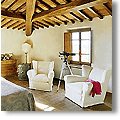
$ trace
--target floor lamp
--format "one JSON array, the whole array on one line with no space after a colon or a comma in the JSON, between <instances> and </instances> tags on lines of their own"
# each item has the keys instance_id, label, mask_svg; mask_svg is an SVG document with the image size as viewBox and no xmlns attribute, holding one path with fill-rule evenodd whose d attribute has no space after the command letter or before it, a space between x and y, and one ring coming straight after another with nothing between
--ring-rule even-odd
<instances>
[{"instance_id":1,"label":"floor lamp","mask_svg":"<svg viewBox=\"0 0 120 120\"><path fill-rule=\"evenodd\" d=\"M22 46L22 50L24 51L26 58L26 65L27 63L27 55L31 48L31 45L27 43L23 43Z\"/></svg>"}]
</instances>

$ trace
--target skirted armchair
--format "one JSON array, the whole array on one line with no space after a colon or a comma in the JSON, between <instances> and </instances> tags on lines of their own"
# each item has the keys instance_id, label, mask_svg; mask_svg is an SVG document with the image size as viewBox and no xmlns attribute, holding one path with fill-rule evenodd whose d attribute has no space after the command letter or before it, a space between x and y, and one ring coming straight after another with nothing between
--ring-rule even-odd
<instances>
[{"instance_id":1,"label":"skirted armchair","mask_svg":"<svg viewBox=\"0 0 120 120\"><path fill-rule=\"evenodd\" d=\"M52 91L53 82L54 74L54 70L53 72L54 66L54 61L50 62L42 61L36 61L34 60L32 61L33 69L29 70L27 73L29 80L29 88L34 89L48 91Z\"/></svg>"},{"instance_id":2,"label":"skirted armchair","mask_svg":"<svg viewBox=\"0 0 120 120\"><path fill-rule=\"evenodd\" d=\"M93 67L93 68L89 66L84 65L83 67L82 65L82 76L76 75L67 75L64 77L65 83L65 97L69 98L69 99L82 107L86 107L91 106L97 104L104 103L104 100L105 98L108 85L108 81L110 78L111 70L105 70L98 68ZM101 87L101 94L96 94L93 96L90 95L91 91L93 88L93 84L90 82L85 81L87 80L92 80L97 82L100 83Z\"/></svg>"}]
</instances>

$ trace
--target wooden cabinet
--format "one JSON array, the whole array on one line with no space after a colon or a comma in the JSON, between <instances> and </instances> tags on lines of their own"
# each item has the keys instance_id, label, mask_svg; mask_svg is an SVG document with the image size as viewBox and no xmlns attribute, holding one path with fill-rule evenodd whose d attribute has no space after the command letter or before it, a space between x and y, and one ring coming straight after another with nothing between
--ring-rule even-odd
<instances>
[{"instance_id":1,"label":"wooden cabinet","mask_svg":"<svg viewBox=\"0 0 120 120\"><path fill-rule=\"evenodd\" d=\"M17 68L16 63L17 65L17 60L13 59L9 60L7 60L1 61L1 76L4 76L2 77L6 76L15 75L17 72Z\"/></svg>"}]
</instances>

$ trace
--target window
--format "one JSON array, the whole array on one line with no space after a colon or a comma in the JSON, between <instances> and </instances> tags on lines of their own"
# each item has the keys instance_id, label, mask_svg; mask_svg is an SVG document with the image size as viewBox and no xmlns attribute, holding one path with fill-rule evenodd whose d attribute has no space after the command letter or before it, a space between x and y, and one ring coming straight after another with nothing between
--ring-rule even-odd
<instances>
[{"instance_id":1,"label":"window","mask_svg":"<svg viewBox=\"0 0 120 120\"><path fill-rule=\"evenodd\" d=\"M91 56L92 58L91 53L91 29L80 29L79 31L75 30L76 31L71 31L72 33L71 37L73 38L71 38L72 42L72 53L74 53L77 55L73 56L72 55L72 59L71 62L75 63L84 64L91 64L92 60L91 62Z\"/></svg>"}]
</instances>

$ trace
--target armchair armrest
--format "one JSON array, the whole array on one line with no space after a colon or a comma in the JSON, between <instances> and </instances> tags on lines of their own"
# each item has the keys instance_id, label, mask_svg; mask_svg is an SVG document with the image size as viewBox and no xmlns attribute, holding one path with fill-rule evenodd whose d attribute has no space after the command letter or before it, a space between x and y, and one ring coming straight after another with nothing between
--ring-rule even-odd
<instances>
[{"instance_id":1,"label":"armchair armrest","mask_svg":"<svg viewBox=\"0 0 120 120\"><path fill-rule=\"evenodd\" d=\"M82 89L82 102L84 100L85 96L89 96L92 89L93 85L91 82L83 82Z\"/></svg>"},{"instance_id":2,"label":"armchair armrest","mask_svg":"<svg viewBox=\"0 0 120 120\"><path fill-rule=\"evenodd\" d=\"M49 79L52 80L54 76L54 71L49 71L48 76Z\"/></svg>"},{"instance_id":3,"label":"armchair armrest","mask_svg":"<svg viewBox=\"0 0 120 120\"><path fill-rule=\"evenodd\" d=\"M93 84L90 82L84 82L83 85L83 91L86 92L90 93L91 89L92 91Z\"/></svg>"},{"instance_id":4,"label":"armchair armrest","mask_svg":"<svg viewBox=\"0 0 120 120\"><path fill-rule=\"evenodd\" d=\"M32 79L37 73L37 71L33 69L29 70L28 69L27 74L29 79Z\"/></svg>"},{"instance_id":5,"label":"armchair armrest","mask_svg":"<svg viewBox=\"0 0 120 120\"><path fill-rule=\"evenodd\" d=\"M66 75L65 77L64 75L64 79L66 83L79 82L83 82L88 79L85 77L84 77L77 75Z\"/></svg>"}]
</instances>

